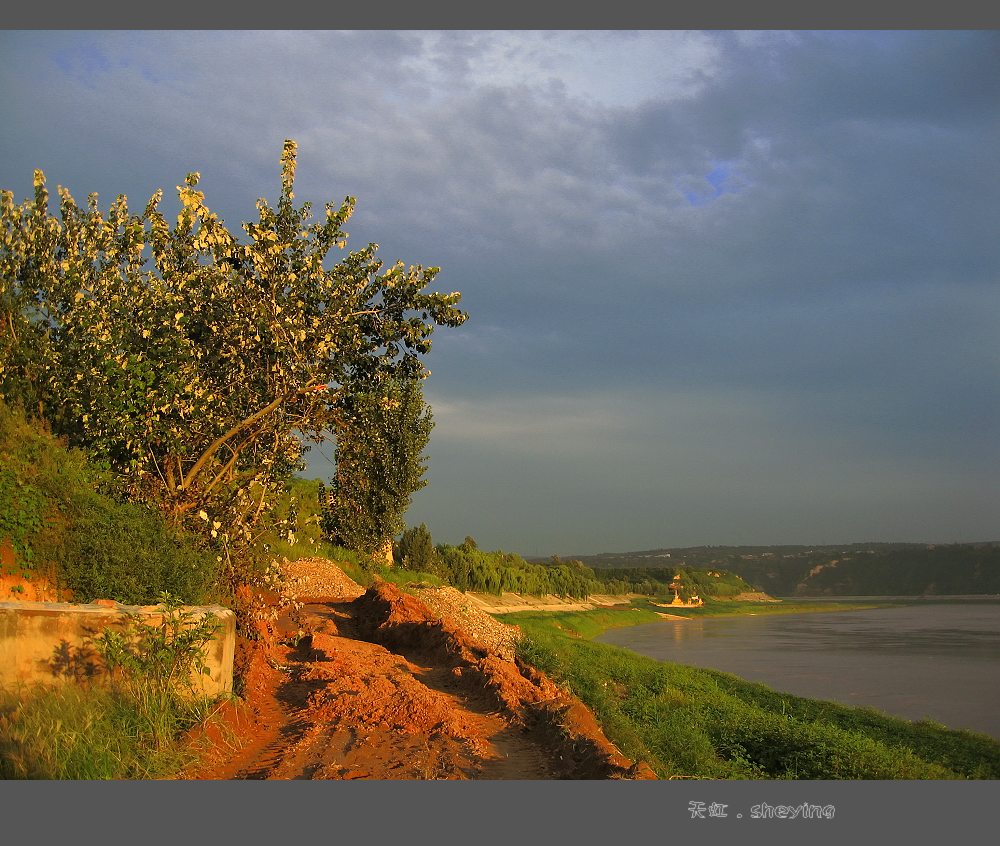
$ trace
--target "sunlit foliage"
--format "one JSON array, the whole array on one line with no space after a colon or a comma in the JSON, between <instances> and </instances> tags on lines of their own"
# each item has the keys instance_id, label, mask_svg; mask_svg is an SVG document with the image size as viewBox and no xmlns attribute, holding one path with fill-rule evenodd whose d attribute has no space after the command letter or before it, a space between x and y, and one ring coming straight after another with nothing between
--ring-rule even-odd
<instances>
[{"instance_id":1,"label":"sunlit foliage","mask_svg":"<svg viewBox=\"0 0 1000 846\"><path fill-rule=\"evenodd\" d=\"M172 225L160 211L162 190L153 195L140 215L130 213L125 196L118 196L103 214L93 193L84 208L60 187L58 213L51 212L44 173L35 171L34 197L17 207L9 190L0 196L0 397L39 410L54 428L115 472L127 497L156 504L176 521L201 530L218 543L248 538L278 482L302 464L303 438L320 441L345 424L345 412L355 397L383 393L383 385L394 379L418 380L426 374L419 358L429 351L435 325L459 326L467 316L457 307L460 293L425 293L439 268L381 263L375 243L328 260L346 247L345 226L356 200L327 205L323 220L313 221L310 204L294 205L295 142L288 140L281 155L281 193L276 209L259 199L257 222L243 224L246 238L238 239L205 204L197 173L191 173L177 189L181 209Z\"/></svg>"}]
</instances>

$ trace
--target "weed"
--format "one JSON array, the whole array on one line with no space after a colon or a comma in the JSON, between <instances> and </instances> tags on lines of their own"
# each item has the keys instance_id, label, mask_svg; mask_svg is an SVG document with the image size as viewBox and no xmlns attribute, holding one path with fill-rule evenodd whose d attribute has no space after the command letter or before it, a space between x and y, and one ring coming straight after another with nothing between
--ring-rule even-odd
<instances>
[{"instance_id":1,"label":"weed","mask_svg":"<svg viewBox=\"0 0 1000 846\"><path fill-rule=\"evenodd\" d=\"M144 623L138 614L130 614L122 630L107 629L91 640L109 673L112 685L120 686L133 695L152 694L162 701L182 691L189 694L195 693L194 674L209 674L203 651L220 627L220 623L212 617L193 611L183 609L181 601L167 592L159 596L162 619L159 625Z\"/></svg>"},{"instance_id":2,"label":"weed","mask_svg":"<svg viewBox=\"0 0 1000 846\"><path fill-rule=\"evenodd\" d=\"M203 649L215 634L218 622L182 609L176 597L162 595L162 623L150 626L134 615L121 631L107 630L91 640L109 672L107 684L64 684L57 688L42 688L5 693L0 699L0 777L26 779L138 779L154 777L179 771L195 753L179 741L184 732L212 716L214 701L198 694L194 674L206 672Z\"/></svg>"}]
</instances>

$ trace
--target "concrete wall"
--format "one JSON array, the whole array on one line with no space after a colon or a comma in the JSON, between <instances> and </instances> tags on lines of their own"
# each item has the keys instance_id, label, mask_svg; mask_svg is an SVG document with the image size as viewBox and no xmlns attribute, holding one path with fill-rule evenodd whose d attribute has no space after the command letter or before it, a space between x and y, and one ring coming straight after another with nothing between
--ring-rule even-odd
<instances>
[{"instance_id":1,"label":"concrete wall","mask_svg":"<svg viewBox=\"0 0 1000 846\"><path fill-rule=\"evenodd\" d=\"M99 680L104 673L103 663L91 644L92 640L108 627L120 628L127 622L129 614L136 614L146 625L157 625L164 619L159 606L125 606L105 600L92 604L77 604L50 602L0 602L0 687L15 688L37 684L53 684L90 679ZM197 689L209 696L232 692L235 643L235 617L232 611L218 606L185 607L200 617L213 615L221 625L213 640L205 646L204 655L209 674L194 678Z\"/></svg>"}]
</instances>

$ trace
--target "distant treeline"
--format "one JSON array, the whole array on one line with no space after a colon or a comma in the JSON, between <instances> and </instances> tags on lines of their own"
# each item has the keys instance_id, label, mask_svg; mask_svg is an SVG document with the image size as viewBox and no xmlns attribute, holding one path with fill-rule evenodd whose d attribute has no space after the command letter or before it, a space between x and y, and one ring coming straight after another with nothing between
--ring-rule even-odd
<instances>
[{"instance_id":1,"label":"distant treeline","mask_svg":"<svg viewBox=\"0 0 1000 846\"><path fill-rule=\"evenodd\" d=\"M461 545L434 544L425 524L406 530L394 551L396 560L407 568L434 574L459 590L498 594L505 592L539 596L549 594L565 597L582 598L594 594L622 595L632 593L654 596L673 596L672 584L677 585L677 593L685 599L694 594L702 596L731 596L753 589L735 574L716 571L703 572L686 568L629 568L596 570L577 559L564 560L555 555L546 560L530 562L516 553L480 550L475 540L468 536Z\"/></svg>"},{"instance_id":2,"label":"distant treeline","mask_svg":"<svg viewBox=\"0 0 1000 846\"><path fill-rule=\"evenodd\" d=\"M1000 542L962 544L872 543L817 546L773 546L669 548L629 553L606 553L595 556L580 556L581 562L598 572L610 569L663 567L666 561L675 567L698 568L722 568L737 574L760 590L776 596L857 595L953 595L1000 594Z\"/></svg>"},{"instance_id":3,"label":"distant treeline","mask_svg":"<svg viewBox=\"0 0 1000 846\"><path fill-rule=\"evenodd\" d=\"M757 591L754 587L734 572L720 569L710 569L677 566L668 568L603 568L594 570L598 579L607 582L620 582L631 585L655 584L660 587L653 592L631 588L626 592L664 594L664 586L672 597L675 589L680 598L687 599L695 595L703 597L730 598L740 594Z\"/></svg>"}]
</instances>

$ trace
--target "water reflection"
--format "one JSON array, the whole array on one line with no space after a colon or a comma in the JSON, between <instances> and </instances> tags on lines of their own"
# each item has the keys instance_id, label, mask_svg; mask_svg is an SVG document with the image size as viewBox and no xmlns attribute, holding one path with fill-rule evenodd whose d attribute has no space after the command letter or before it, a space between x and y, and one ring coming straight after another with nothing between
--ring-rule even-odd
<instances>
[{"instance_id":1,"label":"water reflection","mask_svg":"<svg viewBox=\"0 0 1000 846\"><path fill-rule=\"evenodd\" d=\"M704 621L700 619L694 619L686 621L671 621L665 625L671 626L670 637L675 644L680 644L687 640L702 638L706 636L704 624Z\"/></svg>"}]
</instances>

